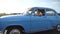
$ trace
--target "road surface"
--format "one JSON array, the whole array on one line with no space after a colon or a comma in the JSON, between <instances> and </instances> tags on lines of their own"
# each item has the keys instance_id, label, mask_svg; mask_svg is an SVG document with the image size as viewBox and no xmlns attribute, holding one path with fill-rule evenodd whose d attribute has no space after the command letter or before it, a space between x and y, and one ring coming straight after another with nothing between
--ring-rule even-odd
<instances>
[{"instance_id":1,"label":"road surface","mask_svg":"<svg viewBox=\"0 0 60 34\"><path fill-rule=\"evenodd\" d=\"M48 30L50 31L46 31L35 33L31 33L34 34L60 34L60 32L58 32L55 30Z\"/></svg>"}]
</instances>

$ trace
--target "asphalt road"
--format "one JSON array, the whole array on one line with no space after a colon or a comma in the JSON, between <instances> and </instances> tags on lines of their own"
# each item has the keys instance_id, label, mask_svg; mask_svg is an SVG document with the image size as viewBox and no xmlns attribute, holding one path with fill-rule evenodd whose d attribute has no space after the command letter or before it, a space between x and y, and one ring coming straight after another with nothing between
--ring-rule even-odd
<instances>
[{"instance_id":1,"label":"asphalt road","mask_svg":"<svg viewBox=\"0 0 60 34\"><path fill-rule=\"evenodd\" d=\"M31 33L34 34L60 34L60 32L58 32L55 30L48 30L50 31L46 31L35 33Z\"/></svg>"}]
</instances>

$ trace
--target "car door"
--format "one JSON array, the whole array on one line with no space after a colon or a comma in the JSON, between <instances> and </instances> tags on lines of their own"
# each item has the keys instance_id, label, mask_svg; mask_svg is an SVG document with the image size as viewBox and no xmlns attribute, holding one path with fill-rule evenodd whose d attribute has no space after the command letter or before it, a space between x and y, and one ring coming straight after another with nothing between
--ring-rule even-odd
<instances>
[{"instance_id":1,"label":"car door","mask_svg":"<svg viewBox=\"0 0 60 34\"><path fill-rule=\"evenodd\" d=\"M31 18L31 32L37 32L44 31L48 29L48 27L51 27L51 23L49 23L49 21L46 17L45 15L39 16L32 15ZM34 14L34 13L33 12L33 14Z\"/></svg>"},{"instance_id":2,"label":"car door","mask_svg":"<svg viewBox=\"0 0 60 34\"><path fill-rule=\"evenodd\" d=\"M51 24L52 28L56 27L57 24L60 24L60 20L58 14L57 15L56 11L54 11L48 10L50 11L46 11L46 18L49 19Z\"/></svg>"}]
</instances>

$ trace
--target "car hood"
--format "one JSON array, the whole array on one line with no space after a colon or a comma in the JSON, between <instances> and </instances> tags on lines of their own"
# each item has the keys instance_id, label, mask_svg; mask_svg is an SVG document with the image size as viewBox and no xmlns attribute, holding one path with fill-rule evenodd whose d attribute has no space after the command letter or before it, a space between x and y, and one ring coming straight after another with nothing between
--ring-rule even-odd
<instances>
[{"instance_id":1,"label":"car hood","mask_svg":"<svg viewBox=\"0 0 60 34\"><path fill-rule=\"evenodd\" d=\"M10 15L8 16L4 16L0 17L0 21L15 21L24 20L29 18L29 16L19 15Z\"/></svg>"}]
</instances>

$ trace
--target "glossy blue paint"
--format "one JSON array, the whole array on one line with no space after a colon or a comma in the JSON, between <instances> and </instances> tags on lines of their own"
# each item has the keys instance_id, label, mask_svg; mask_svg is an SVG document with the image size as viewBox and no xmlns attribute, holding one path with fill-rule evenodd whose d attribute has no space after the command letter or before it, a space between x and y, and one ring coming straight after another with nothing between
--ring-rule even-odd
<instances>
[{"instance_id":1,"label":"glossy blue paint","mask_svg":"<svg viewBox=\"0 0 60 34\"><path fill-rule=\"evenodd\" d=\"M30 24L30 16L15 16L11 17L3 18L1 19L1 23L2 25L0 26L3 26L1 30L4 30L6 27L16 25L22 26L27 32L30 32L30 26L29 28ZM5 24L4 25L4 23L5 23Z\"/></svg>"},{"instance_id":2,"label":"glossy blue paint","mask_svg":"<svg viewBox=\"0 0 60 34\"><path fill-rule=\"evenodd\" d=\"M54 29L54 25L55 26L58 24L60 24L60 16L58 16L57 12L54 10L49 8L39 7L34 7L32 8L28 11L32 11L32 13L30 14L26 15L19 16L21 15L17 16L13 16L0 18L0 31L4 32L2 31L6 30L4 29L10 26L17 25L22 26L24 28L25 32L31 33L36 32L43 31L47 30ZM45 15L43 16L33 16L32 14L33 13L38 9L44 9L45 13ZM54 12L55 14L55 16L46 16L46 11L47 11L50 10Z\"/></svg>"}]
</instances>

